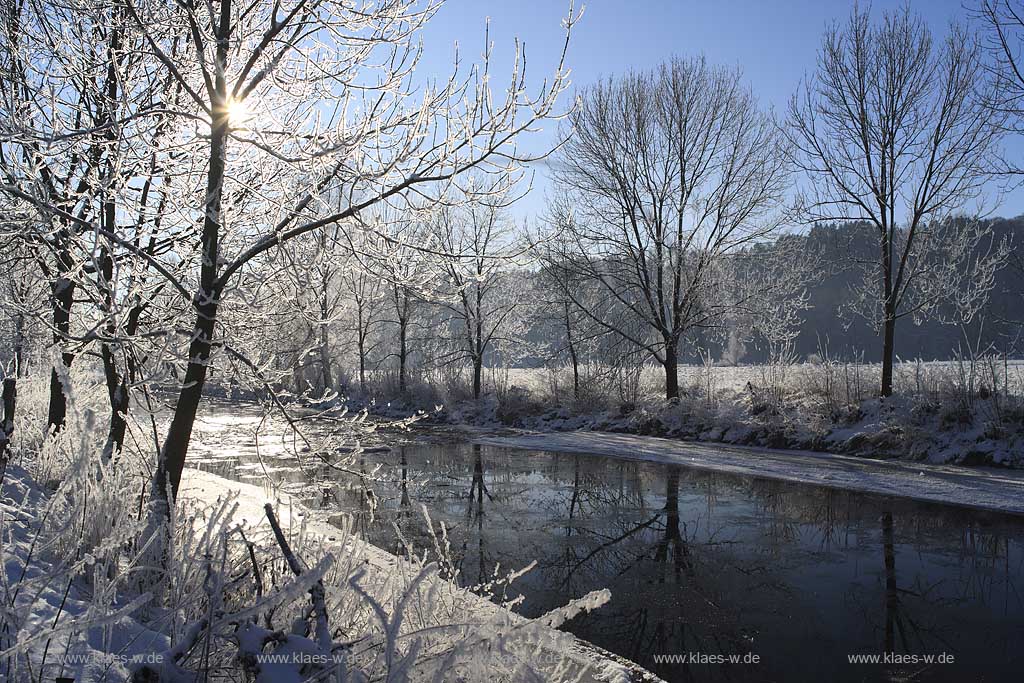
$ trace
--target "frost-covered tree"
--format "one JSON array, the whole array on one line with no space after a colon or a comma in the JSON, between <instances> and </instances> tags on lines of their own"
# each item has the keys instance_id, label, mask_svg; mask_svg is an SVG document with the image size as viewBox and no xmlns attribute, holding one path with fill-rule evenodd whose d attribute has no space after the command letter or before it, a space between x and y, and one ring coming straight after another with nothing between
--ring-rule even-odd
<instances>
[{"instance_id":1,"label":"frost-covered tree","mask_svg":"<svg viewBox=\"0 0 1024 683\"><path fill-rule=\"evenodd\" d=\"M66 421L70 369L77 356L94 353L101 359L111 413L104 456L111 459L124 442L131 393L142 380L141 365L144 328L159 319L159 330L144 329L151 341L175 327L173 308L154 312L154 303L170 283L157 271L174 272L179 261L173 257L153 267L191 237L186 230L168 230L163 220L169 201L167 180L181 169L168 170L179 157L171 113L178 105L181 92L172 79L161 76L141 34L134 30L123 2L11 3L5 9L0 55L4 97L0 101L0 191L35 212L19 235L50 291L46 324L52 334L53 352L47 428L58 432Z\"/></svg>"},{"instance_id":2,"label":"frost-covered tree","mask_svg":"<svg viewBox=\"0 0 1024 683\"><path fill-rule=\"evenodd\" d=\"M866 9L855 8L846 23L833 25L825 35L816 70L790 102L787 131L795 162L808 181L801 204L807 220L855 220L870 223L872 257L864 264L864 285L853 293L855 307L875 324L883 337L881 396L892 394L897 322L909 316L921 320L936 312L960 287L990 280L1002 257L1000 248L988 253L986 223L948 220L978 197L998 170L998 145L1002 132L1002 115L986 104L992 100L994 83L984 61L984 50L975 34L954 25L944 40L936 41L922 19L904 7L873 23Z\"/></svg>"},{"instance_id":3,"label":"frost-covered tree","mask_svg":"<svg viewBox=\"0 0 1024 683\"><path fill-rule=\"evenodd\" d=\"M1024 134L1024 53L1024 4L1018 0L980 0L974 8L987 40L985 44L992 58L989 69L996 82L994 87L986 92L990 99L986 102L1002 122L1006 130L1017 135ZM1016 175L1024 174L1024 162L1018 159L1007 158L1002 170L1007 174Z\"/></svg>"},{"instance_id":4,"label":"frost-covered tree","mask_svg":"<svg viewBox=\"0 0 1024 683\"><path fill-rule=\"evenodd\" d=\"M535 320L548 347L542 350L549 362L566 363L572 372L573 400L579 400L588 374L598 368L602 371L613 370L617 360L614 355L602 357L600 365L595 363L602 338L610 334L606 328L594 322L587 311L596 309L605 297L601 289L580 275L573 266L572 244L565 234L551 233L545 235L542 228L541 235L531 236L531 251L539 266L535 277L536 281ZM624 311L618 322L621 329L628 329L629 322Z\"/></svg>"},{"instance_id":5,"label":"frost-covered tree","mask_svg":"<svg viewBox=\"0 0 1024 683\"><path fill-rule=\"evenodd\" d=\"M150 197L126 192L134 175L144 175L149 161L146 141L159 131L159 100L168 101L163 84L151 74L151 63L140 49L139 37L128 31L122 6L117 3L18 3L9 3L4 13L0 54L0 169L3 193L36 212L20 234L50 290L48 322L52 335L54 354L48 413L48 427L55 432L63 427L67 411L66 389L69 368L86 344L100 337L114 403L122 403L124 366L114 368L114 356L124 318L115 311L111 291L115 287L113 262L125 251L114 244L122 238L145 244L138 231L115 224L118 215L137 216ZM85 303L93 310L105 309L105 321L75 321L75 303Z\"/></svg>"},{"instance_id":6,"label":"frost-covered tree","mask_svg":"<svg viewBox=\"0 0 1024 683\"><path fill-rule=\"evenodd\" d=\"M981 0L976 9L988 38L988 47L993 57L992 71L997 81L989 105L993 110L995 116L1005 119L1004 128L1010 133L1017 136L1024 134L1024 4L1018 0ZM1024 282L1024 254L1018 245L1011 253L1010 265L1018 275L1017 283ZM1024 161L1010 157L1003 160L1003 172L1009 176L1024 176ZM1024 298L1024 286L1017 286L1017 293Z\"/></svg>"},{"instance_id":7,"label":"frost-covered tree","mask_svg":"<svg viewBox=\"0 0 1024 683\"><path fill-rule=\"evenodd\" d=\"M387 293L381 277L366 268L355 252L349 256L340 274L338 285L343 293L344 301L347 308L342 325L355 341L357 360L359 390L365 393L367 389L367 373L371 365L376 365L371 356L376 351L379 344L379 328L383 320Z\"/></svg>"},{"instance_id":8,"label":"frost-covered tree","mask_svg":"<svg viewBox=\"0 0 1024 683\"><path fill-rule=\"evenodd\" d=\"M180 481L193 426L217 342L217 321L221 306L229 306L234 279L258 260L296 238L335 225L345 226L371 207L412 192L436 199L469 168L512 183L520 164L532 157L516 148L516 138L539 120L557 115L556 100L568 85L567 71L560 63L552 79L532 94L527 91L524 56L517 54L503 97L492 95L488 48L483 64L422 88L413 76L420 48L414 39L439 6L402 0L362 6L336 1L267 3L224 0L215 6L135 0L124 0L125 12L164 74L180 87L188 101L175 113L192 126L181 133L198 152L193 185L202 188L180 198L180 220L200 226L195 275L187 282L175 280L175 287L190 299L194 318L188 338L187 363L154 476L154 500L165 507ZM343 198L343 204L324 205L326 196Z\"/></svg>"},{"instance_id":9,"label":"frost-covered tree","mask_svg":"<svg viewBox=\"0 0 1024 683\"><path fill-rule=\"evenodd\" d=\"M445 207L438 212L434 226L438 246L446 255L442 265L443 289L447 294L438 302L450 337L450 348L444 349L439 359L443 363L468 363L471 369L473 398L479 399L482 392L482 372L486 358L502 345L515 339L523 300L520 292L522 280L510 271L519 252L513 244L512 227L505 212L502 197L488 193L482 198L474 198L457 208Z\"/></svg>"},{"instance_id":10,"label":"frost-covered tree","mask_svg":"<svg viewBox=\"0 0 1024 683\"><path fill-rule=\"evenodd\" d=\"M26 222L35 219L32 212L7 211L5 219L0 219L0 267L7 276L6 281L0 288L0 314L3 326L2 337L3 348L0 352L0 375L20 378L28 374L29 367L43 355L42 343L45 339L47 329L43 322L46 318L47 283L38 269L33 251L22 238Z\"/></svg>"},{"instance_id":11,"label":"frost-covered tree","mask_svg":"<svg viewBox=\"0 0 1024 683\"><path fill-rule=\"evenodd\" d=\"M714 67L697 58L672 60L651 72L633 73L586 88L564 131L568 139L557 155L554 174L560 195L552 211L551 232L567 236L567 251L560 267L601 289L606 306L592 306L576 300L577 307L612 334L622 335L664 367L666 397L679 397L677 359L685 335L714 321L730 304L719 297L722 259L773 234L779 225L778 207L788 184L782 139L772 119L762 112L737 70ZM623 313L643 322L640 335L621 323Z\"/></svg>"},{"instance_id":12,"label":"frost-covered tree","mask_svg":"<svg viewBox=\"0 0 1024 683\"><path fill-rule=\"evenodd\" d=\"M377 249L364 255L365 266L381 278L384 302L380 322L389 330L384 332L382 341L385 346L384 360L394 360L397 390L401 396L407 393L414 355L423 356L418 351L421 334L433 335L433 330L429 324L429 312L444 295L438 288L446 256L438 247L429 212L411 204L398 210L384 210L373 215L374 232L385 237L376 241Z\"/></svg>"}]
</instances>

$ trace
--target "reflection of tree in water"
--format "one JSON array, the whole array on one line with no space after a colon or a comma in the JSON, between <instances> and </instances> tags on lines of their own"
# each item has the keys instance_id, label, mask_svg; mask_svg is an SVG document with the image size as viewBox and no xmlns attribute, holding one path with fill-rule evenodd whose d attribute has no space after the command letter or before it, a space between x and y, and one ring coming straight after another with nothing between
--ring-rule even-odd
<instances>
[{"instance_id":1,"label":"reflection of tree in water","mask_svg":"<svg viewBox=\"0 0 1024 683\"><path fill-rule=\"evenodd\" d=\"M406 448L400 446L401 479L400 480L400 499L399 506L401 511L408 515L408 509L411 505L408 489L408 464Z\"/></svg>"},{"instance_id":2,"label":"reflection of tree in water","mask_svg":"<svg viewBox=\"0 0 1024 683\"><path fill-rule=\"evenodd\" d=\"M383 481L378 467L367 461L365 452L360 452L352 468L342 472L332 469L325 471L318 485L319 497L305 501L318 504L321 509L338 511L339 515L331 516L335 523L340 523L340 516L350 517L352 521L352 530L364 536L369 536L373 529L374 524L380 522L379 516L380 500L377 491L388 483Z\"/></svg>"},{"instance_id":3,"label":"reflection of tree in water","mask_svg":"<svg viewBox=\"0 0 1024 683\"><path fill-rule=\"evenodd\" d=\"M662 566L663 570L659 581L664 584L665 580L664 570L668 567L670 556L675 578L678 582L681 577L681 572L685 571L689 577L693 578L693 567L689 559L689 548L680 530L679 501L679 468L669 468L666 479L666 500L663 512L665 521L663 535L655 547L654 561Z\"/></svg>"},{"instance_id":4,"label":"reflection of tree in water","mask_svg":"<svg viewBox=\"0 0 1024 683\"><path fill-rule=\"evenodd\" d=\"M398 448L399 454L399 495L397 509L394 513L394 523L398 533L404 538L412 518L411 500L409 493L408 458L406 448L402 446Z\"/></svg>"},{"instance_id":5,"label":"reflection of tree in water","mask_svg":"<svg viewBox=\"0 0 1024 683\"><path fill-rule=\"evenodd\" d=\"M608 477L589 477L581 471L580 456L572 456L572 487L568 491L564 533L567 540L562 562L546 564L547 573L561 573L561 584L569 596L576 596L597 586L612 583L613 600L606 612L579 618L602 620L601 630L618 644L618 651L648 666L655 666L650 654L690 651L742 653L748 647L734 621L715 597L715 571L705 575L699 572L694 554L696 530L688 531L680 505L681 468L670 466L659 468L663 474L663 505L653 510L625 505L593 508L587 503L595 499L643 501L643 496L629 493L630 483L643 490L638 467L631 473L622 469L609 492ZM706 517L710 516L717 497L717 486L713 477L706 477L699 487L705 497ZM586 516L593 511L601 527L586 524ZM715 623L715 628L700 628L705 621ZM672 675L679 675L680 665L671 668Z\"/></svg>"},{"instance_id":6,"label":"reflection of tree in water","mask_svg":"<svg viewBox=\"0 0 1024 683\"><path fill-rule=\"evenodd\" d=\"M883 651L888 652L895 652L895 632L898 627L903 648L905 652L910 652L910 645L908 641L907 622L916 629L913 621L903 617L900 613L900 604L896 576L893 519L892 513L887 511L882 516L882 528L883 550L885 573L885 615L884 640Z\"/></svg>"},{"instance_id":7,"label":"reflection of tree in water","mask_svg":"<svg viewBox=\"0 0 1024 683\"><path fill-rule=\"evenodd\" d=\"M355 516L358 531L365 535L369 527L374 521L377 508L377 499L367 466L365 453L360 451L358 459L358 475L356 479L359 492L359 501Z\"/></svg>"},{"instance_id":8,"label":"reflection of tree in water","mask_svg":"<svg viewBox=\"0 0 1024 683\"><path fill-rule=\"evenodd\" d=\"M476 551L477 569L475 580L480 585L486 583L489 577L488 570L489 563L492 570L496 566L496 562L488 558L486 552L484 524L484 496L493 504L494 499L489 491L484 478L484 470L482 448L480 444L472 444L473 461L471 485L467 498L466 518L476 522L477 552ZM460 571L466 570L464 563L469 555L468 551L471 534L467 534L462 546L462 553L457 565Z\"/></svg>"},{"instance_id":9,"label":"reflection of tree in water","mask_svg":"<svg viewBox=\"0 0 1024 683\"><path fill-rule=\"evenodd\" d=\"M762 527L764 537L767 542L768 555L775 560L785 552L786 547L792 543L798 536L798 527L795 520L788 512L789 507L787 499L790 494L792 487L786 483L773 480L759 482L755 481L756 496L761 508L762 519L764 523Z\"/></svg>"},{"instance_id":10,"label":"reflection of tree in water","mask_svg":"<svg viewBox=\"0 0 1024 683\"><path fill-rule=\"evenodd\" d=\"M670 570L676 584L682 585L684 574L691 590L696 590L697 577L690 555L690 547L681 530L679 507L679 468L669 467L666 474L666 487L664 512L664 526L661 537L654 546L653 559L658 568L657 583L666 584ZM665 619L665 610L659 610L652 622L650 609L645 607L637 611L637 634L650 629L651 635L648 643L638 638L634 645L634 657L648 660L651 653L684 652L687 633L686 614L681 613L675 618ZM691 630L691 636L699 642L701 638ZM707 601L713 606L713 601Z\"/></svg>"},{"instance_id":11,"label":"reflection of tree in water","mask_svg":"<svg viewBox=\"0 0 1024 683\"><path fill-rule=\"evenodd\" d=\"M883 571L881 596L882 606L880 624L877 603L865 602L861 596L862 590L857 590L853 595L854 602L858 604L865 622L880 638L874 646L883 652L901 654L921 654L956 651L955 642L942 632L953 628L949 635L955 635L956 626L946 623L940 618L949 601L943 594L942 578L927 586L922 584L918 575L911 585L900 580L893 510L885 509L879 517L881 550L881 564ZM923 665L902 664L898 665L886 665L892 676L913 680L930 667Z\"/></svg>"},{"instance_id":12,"label":"reflection of tree in water","mask_svg":"<svg viewBox=\"0 0 1024 683\"><path fill-rule=\"evenodd\" d=\"M493 502L493 498L484 481L484 474L482 454L482 447L478 444L472 445L473 459L473 469L471 487L468 496L469 504L467 508L467 516L481 521L484 514L483 505L483 498L485 494L489 500ZM475 496L475 508L474 505L474 494Z\"/></svg>"},{"instance_id":13,"label":"reflection of tree in water","mask_svg":"<svg viewBox=\"0 0 1024 683\"><path fill-rule=\"evenodd\" d=\"M1021 543L995 525L978 524L974 516L857 494L656 465L578 455L522 454L467 444L397 449L387 456L388 487L378 489L384 507L395 512L419 551L431 549L418 503L428 504L437 530L442 519L450 531L454 558L469 583L491 582L496 565L516 569L536 558L540 566L515 585L527 594L527 614L537 614L593 589L611 587L612 604L570 622L569 629L653 668L652 652L736 653L788 645L783 635L796 627L857 643L866 651L888 646L900 651L957 651L941 644L963 615L977 620L976 606L1015 600L1006 610L1011 616L1024 610L1011 583L1020 572ZM814 591L831 591L826 580L858 581L840 568L849 565L847 552L873 570L878 583L846 592L846 612L815 613ZM726 676L728 667L695 667L691 673L678 665L661 671L669 680ZM822 648L822 657L831 658L837 645ZM358 508L358 486L352 486L350 499ZM378 536L377 542L390 546L393 536ZM376 530L393 531L390 518ZM804 626L785 626L805 615ZM841 596L848 583L832 584ZM369 468L381 460L368 456Z\"/></svg>"},{"instance_id":14,"label":"reflection of tree in water","mask_svg":"<svg viewBox=\"0 0 1024 683\"><path fill-rule=\"evenodd\" d=\"M841 530L849 530L849 525L843 523L849 521L849 510L843 510L841 504L843 500L849 501L849 496L841 496L835 489L825 489L819 503L810 507L813 516L810 522L816 526L821 535L819 549L827 552L837 545L841 546L844 539L840 535Z\"/></svg>"},{"instance_id":15,"label":"reflection of tree in water","mask_svg":"<svg viewBox=\"0 0 1024 683\"><path fill-rule=\"evenodd\" d=\"M471 444L472 463L469 492L466 496L465 519L467 523L460 552L455 563L466 583L485 588L485 594L503 601L508 597L506 590L508 586L498 572L499 568L511 571L528 564L529 560L521 557L510 558L502 563L502 553L509 550L498 540L496 549L490 549L488 542L491 538L499 538L503 532L520 530L521 522L510 502L520 500L530 487L518 482L510 466L493 466L489 472L484 460L484 447L478 444ZM544 552L544 548L538 548L530 559ZM471 571L470 562L476 562L476 573ZM475 553L468 552L475 538ZM487 479L496 487L493 493Z\"/></svg>"},{"instance_id":16,"label":"reflection of tree in water","mask_svg":"<svg viewBox=\"0 0 1024 683\"><path fill-rule=\"evenodd\" d=\"M961 536L961 555L966 565L958 589L963 597L999 607L1006 614L1024 609L1024 596L1016 585L1023 561L1021 544L1012 544L1009 536L1000 532L998 528L992 529L981 528L976 524L964 524ZM1002 596L1001 605L995 602Z\"/></svg>"}]
</instances>

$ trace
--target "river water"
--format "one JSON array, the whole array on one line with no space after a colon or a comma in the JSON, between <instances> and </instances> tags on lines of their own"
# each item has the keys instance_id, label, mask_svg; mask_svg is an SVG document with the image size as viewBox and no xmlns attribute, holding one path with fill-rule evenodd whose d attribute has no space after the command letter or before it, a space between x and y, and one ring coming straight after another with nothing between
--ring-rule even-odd
<instances>
[{"instance_id":1,"label":"river water","mask_svg":"<svg viewBox=\"0 0 1024 683\"><path fill-rule=\"evenodd\" d=\"M304 498L313 506L354 516L369 541L394 553L434 548L422 510L425 505L436 531L442 521L448 530L452 559L464 586L478 585L536 560L536 567L505 590L504 597L522 596L519 612L532 618L597 588L610 588L613 600L601 609L575 618L565 629L642 665L670 681L1016 681L1024 670L1024 518L818 487L597 456L479 446L452 437L452 442L415 444L362 454L354 468L366 477L319 469ZM859 655L888 658L880 664L850 664ZM285 468L274 473L293 480L298 474ZM252 477L252 464L234 471Z\"/></svg>"}]
</instances>

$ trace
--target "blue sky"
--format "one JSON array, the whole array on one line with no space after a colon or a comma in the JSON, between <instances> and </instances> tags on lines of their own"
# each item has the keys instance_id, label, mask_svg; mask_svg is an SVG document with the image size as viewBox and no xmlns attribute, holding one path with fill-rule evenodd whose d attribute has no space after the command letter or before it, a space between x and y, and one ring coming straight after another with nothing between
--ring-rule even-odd
<instances>
[{"instance_id":1,"label":"blue sky","mask_svg":"<svg viewBox=\"0 0 1024 683\"><path fill-rule=\"evenodd\" d=\"M574 86L584 86L600 78L629 70L651 68L670 56L705 55L711 63L742 67L745 78L763 104L781 114L801 78L814 67L823 31L829 23L847 18L853 3L845 0L590 0L586 3L584 19L576 27L568 58ZM510 67L515 35L526 43L529 81L537 84L554 69L564 36L559 24L569 4L560 0L448 0L423 34L426 50L421 72L437 76L450 71L454 42L458 40L463 61L478 60L483 49L485 21L488 17L498 70L493 70L495 87L499 87L498 76ZM937 35L943 34L951 21L968 21L969 13L962 0L916 0L909 5L923 16ZM543 207L544 169L538 169L535 190L514 209L517 216L530 217ZM1024 213L1024 190L1007 195L996 213L1009 216ZM904 0L876 0L870 5L874 14L901 6ZM542 147L553 139L553 129L524 142L530 149ZM1012 141L1007 148L1017 156L1024 157L1024 141Z\"/></svg>"}]
</instances>

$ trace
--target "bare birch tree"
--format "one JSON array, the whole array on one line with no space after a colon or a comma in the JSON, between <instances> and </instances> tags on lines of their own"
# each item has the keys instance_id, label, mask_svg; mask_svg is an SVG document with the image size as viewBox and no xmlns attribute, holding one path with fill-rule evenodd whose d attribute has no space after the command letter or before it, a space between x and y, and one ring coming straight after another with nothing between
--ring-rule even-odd
<instances>
[{"instance_id":1,"label":"bare birch tree","mask_svg":"<svg viewBox=\"0 0 1024 683\"><path fill-rule=\"evenodd\" d=\"M809 182L801 205L807 220L864 220L873 227L873 249L877 256L864 264L865 286L853 293L858 309L875 324L882 334L882 397L892 393L897 321L907 317L924 318L936 312L958 284L945 280L952 273L968 283L984 281L1000 261L1002 249L980 260L975 247L984 250L987 233L981 222L947 220L981 195L983 187L996 173L1002 117L984 103L991 99L992 80L984 64L982 46L974 35L954 25L945 39L937 43L922 19L905 7L873 23L866 10L855 8L846 24L834 24L825 35L816 72L790 101L787 131L794 160Z\"/></svg>"}]
</instances>

